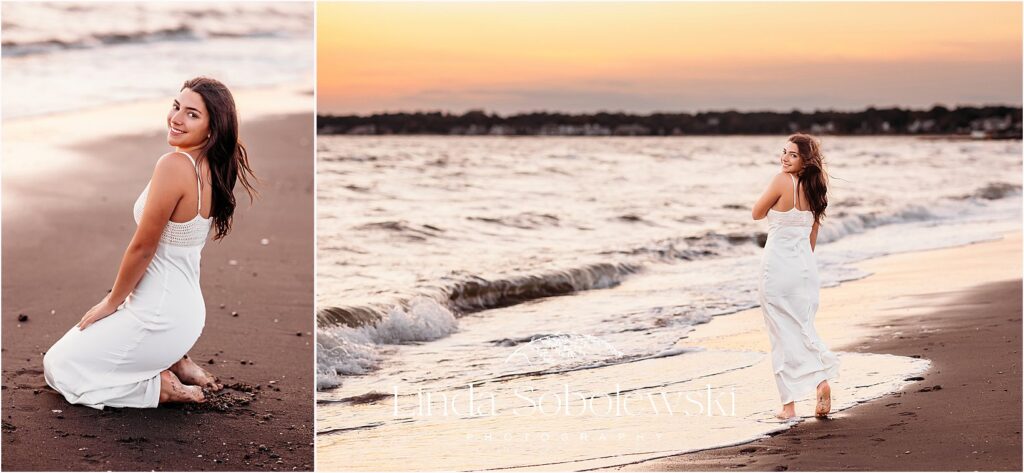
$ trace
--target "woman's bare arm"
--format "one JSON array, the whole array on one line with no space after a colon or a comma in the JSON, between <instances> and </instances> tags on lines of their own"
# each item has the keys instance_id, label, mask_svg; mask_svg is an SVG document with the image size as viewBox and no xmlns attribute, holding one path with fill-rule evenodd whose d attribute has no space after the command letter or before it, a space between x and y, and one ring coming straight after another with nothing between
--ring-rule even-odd
<instances>
[{"instance_id":1,"label":"woman's bare arm","mask_svg":"<svg viewBox=\"0 0 1024 473\"><path fill-rule=\"evenodd\" d=\"M78 325L80 329L84 329L93 323L111 314L123 302L138 283L152 259L164 229L178 203L185 194L186 184L190 178L194 180L195 173L190 161L181 153L170 153L161 157L156 164L140 221L135 233L124 254L111 292L95 306L87 312Z\"/></svg>"},{"instance_id":2,"label":"woman's bare arm","mask_svg":"<svg viewBox=\"0 0 1024 473\"><path fill-rule=\"evenodd\" d=\"M815 221L812 227L812 230L810 234L810 245L813 253L815 248L818 231L819 227L819 222Z\"/></svg>"}]
</instances>

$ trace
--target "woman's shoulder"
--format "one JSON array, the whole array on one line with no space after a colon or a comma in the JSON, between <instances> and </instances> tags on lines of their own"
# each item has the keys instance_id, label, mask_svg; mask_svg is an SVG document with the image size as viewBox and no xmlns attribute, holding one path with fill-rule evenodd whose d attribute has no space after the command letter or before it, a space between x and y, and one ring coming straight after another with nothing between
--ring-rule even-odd
<instances>
[{"instance_id":1,"label":"woman's shoulder","mask_svg":"<svg viewBox=\"0 0 1024 473\"><path fill-rule=\"evenodd\" d=\"M178 151L171 151L160 156L154 165L153 179L170 180L175 180L194 179L195 171L192 162L185 153Z\"/></svg>"},{"instance_id":2,"label":"woman's shoulder","mask_svg":"<svg viewBox=\"0 0 1024 473\"><path fill-rule=\"evenodd\" d=\"M773 187L792 186L790 174L785 172L779 172L773 176L770 183Z\"/></svg>"},{"instance_id":3,"label":"woman's shoulder","mask_svg":"<svg viewBox=\"0 0 1024 473\"><path fill-rule=\"evenodd\" d=\"M163 154L158 158L157 163L158 167L162 162L172 162L188 164L189 167L193 167L193 158L186 152L176 150L172 150Z\"/></svg>"}]
</instances>

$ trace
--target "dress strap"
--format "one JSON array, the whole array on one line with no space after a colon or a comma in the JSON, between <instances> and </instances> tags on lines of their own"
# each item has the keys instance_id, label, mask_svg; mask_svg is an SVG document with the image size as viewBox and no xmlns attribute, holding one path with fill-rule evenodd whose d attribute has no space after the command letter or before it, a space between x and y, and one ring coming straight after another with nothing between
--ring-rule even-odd
<instances>
[{"instance_id":1,"label":"dress strap","mask_svg":"<svg viewBox=\"0 0 1024 473\"><path fill-rule=\"evenodd\" d=\"M794 199L793 209L795 209L799 210L797 207L798 200L797 199L797 181L794 175L790 173L791 180L793 181Z\"/></svg>"},{"instance_id":2,"label":"dress strap","mask_svg":"<svg viewBox=\"0 0 1024 473\"><path fill-rule=\"evenodd\" d=\"M189 158L193 165L197 178L197 189L198 193L197 216L201 211L202 198L201 187L201 181L199 172L196 160L188 153L184 151L176 151L185 155Z\"/></svg>"}]
</instances>

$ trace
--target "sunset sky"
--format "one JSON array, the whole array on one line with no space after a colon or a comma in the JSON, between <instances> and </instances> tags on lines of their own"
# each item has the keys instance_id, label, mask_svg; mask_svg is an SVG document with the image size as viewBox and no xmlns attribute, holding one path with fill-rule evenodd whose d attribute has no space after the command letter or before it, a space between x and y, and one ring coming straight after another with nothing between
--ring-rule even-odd
<instances>
[{"instance_id":1,"label":"sunset sky","mask_svg":"<svg viewBox=\"0 0 1024 473\"><path fill-rule=\"evenodd\" d=\"M318 3L318 92L320 113L342 114L429 110L459 112L474 108L505 114L538 110L576 112L617 111L644 113L655 111L838 109L845 110L891 106L916 107L994 104L1022 105L1022 11L1020 3L565 3Z\"/></svg>"}]
</instances>

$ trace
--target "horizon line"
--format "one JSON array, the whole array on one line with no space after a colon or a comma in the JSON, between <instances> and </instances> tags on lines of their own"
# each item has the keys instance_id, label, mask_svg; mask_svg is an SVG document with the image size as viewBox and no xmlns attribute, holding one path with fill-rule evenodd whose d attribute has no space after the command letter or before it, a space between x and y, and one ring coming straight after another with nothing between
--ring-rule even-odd
<instances>
[{"instance_id":1,"label":"horizon line","mask_svg":"<svg viewBox=\"0 0 1024 473\"><path fill-rule=\"evenodd\" d=\"M910 111L929 111L937 107L941 107L951 110L966 108L995 108L1002 107L1022 109L1024 104L995 103L983 104L964 104L948 105L940 103L936 103L930 106L922 107L891 105L884 106L870 105L857 109L842 109L836 108L816 109L809 111L796 108L787 110L765 109L755 109L741 110L737 108L711 109L692 111L680 110L670 111L633 112L621 110L601 110L585 112L578 112L550 110L538 110L503 113L495 111L490 111L485 108L470 108L460 112L450 110L436 109L396 110L377 111L364 114L360 113L345 113L317 111L317 116L344 116L367 117L382 115L403 114L431 114L438 113L450 115L463 115L473 112L481 112L485 115L503 117L537 114L555 114L575 116L583 115L616 114L643 116L662 114L687 114L696 115L714 113L777 113L781 114L792 113L810 114L826 112L837 113L856 113L863 112L869 109L882 110L900 109Z\"/></svg>"}]
</instances>

